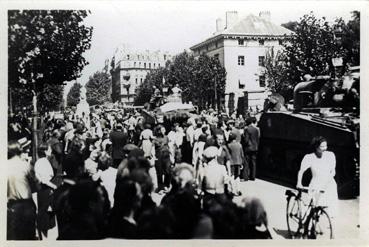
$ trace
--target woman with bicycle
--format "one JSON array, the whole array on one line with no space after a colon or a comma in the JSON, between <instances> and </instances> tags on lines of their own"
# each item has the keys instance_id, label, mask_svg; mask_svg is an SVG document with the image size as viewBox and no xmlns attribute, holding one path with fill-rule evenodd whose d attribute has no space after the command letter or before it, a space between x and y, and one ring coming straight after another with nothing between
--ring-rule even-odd
<instances>
[{"instance_id":1,"label":"woman with bicycle","mask_svg":"<svg viewBox=\"0 0 369 247\"><path fill-rule=\"evenodd\" d=\"M318 136L313 138L311 143L313 150L313 152L305 155L301 163L300 169L298 173L297 184L297 188L303 188L302 183L302 178L305 171L310 168L312 174L312 178L310 182L308 187L310 195L314 197L314 200L317 205L327 207L328 213L331 219L336 215L337 211L338 201L337 185L334 178L335 174L336 160L335 156L333 152L327 151L327 141L324 137Z\"/></svg>"}]
</instances>

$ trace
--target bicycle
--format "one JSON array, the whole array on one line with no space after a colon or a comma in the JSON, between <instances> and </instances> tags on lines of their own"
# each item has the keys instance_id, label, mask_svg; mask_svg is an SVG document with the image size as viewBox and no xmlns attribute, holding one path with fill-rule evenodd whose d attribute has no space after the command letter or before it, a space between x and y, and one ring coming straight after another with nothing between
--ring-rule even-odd
<instances>
[{"instance_id":1,"label":"bicycle","mask_svg":"<svg viewBox=\"0 0 369 247\"><path fill-rule=\"evenodd\" d=\"M302 192L308 192L308 188L298 188L296 193L291 190L286 190L287 201L286 216L288 231L290 237L294 239L298 238L309 239L333 239L333 233L332 226L330 218L328 214L325 210L326 206L317 206L315 202L313 195L307 205L302 198ZM324 193L324 191L318 191L318 193Z\"/></svg>"}]
</instances>

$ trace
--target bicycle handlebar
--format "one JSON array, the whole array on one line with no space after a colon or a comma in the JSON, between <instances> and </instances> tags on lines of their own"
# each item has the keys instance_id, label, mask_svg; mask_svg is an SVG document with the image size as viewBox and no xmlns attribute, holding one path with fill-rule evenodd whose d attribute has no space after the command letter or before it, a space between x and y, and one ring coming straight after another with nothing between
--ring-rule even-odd
<instances>
[{"instance_id":1,"label":"bicycle handlebar","mask_svg":"<svg viewBox=\"0 0 369 247\"><path fill-rule=\"evenodd\" d=\"M309 188L307 187L304 187L300 188L296 188L299 192L303 192L308 193L309 192ZM312 191L316 191L320 193L325 193L325 191L323 190L314 190Z\"/></svg>"}]
</instances>

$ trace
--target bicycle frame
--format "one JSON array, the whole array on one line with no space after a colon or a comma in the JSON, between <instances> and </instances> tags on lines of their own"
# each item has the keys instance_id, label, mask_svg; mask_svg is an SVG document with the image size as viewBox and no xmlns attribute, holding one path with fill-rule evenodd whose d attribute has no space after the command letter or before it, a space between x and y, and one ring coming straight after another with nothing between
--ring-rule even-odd
<instances>
[{"instance_id":1,"label":"bicycle frame","mask_svg":"<svg viewBox=\"0 0 369 247\"><path fill-rule=\"evenodd\" d=\"M292 236L291 232L292 237L296 237L301 238L299 237L308 238L314 238L317 236L310 236L309 231L309 225L312 221L313 227L315 227L315 220L319 221L319 219L316 219L316 215L321 211L319 210L323 210L323 207L315 205L314 199L313 195L310 199L309 203L307 205L302 199L302 192L308 192L308 190L306 189L299 189L297 194L296 194L290 190L286 190L287 201L290 201L290 198L294 197L297 205L297 213L295 217L296 217L298 225L296 232ZM307 206L306 210L303 210L302 206ZM318 191L321 193L324 191Z\"/></svg>"}]
</instances>

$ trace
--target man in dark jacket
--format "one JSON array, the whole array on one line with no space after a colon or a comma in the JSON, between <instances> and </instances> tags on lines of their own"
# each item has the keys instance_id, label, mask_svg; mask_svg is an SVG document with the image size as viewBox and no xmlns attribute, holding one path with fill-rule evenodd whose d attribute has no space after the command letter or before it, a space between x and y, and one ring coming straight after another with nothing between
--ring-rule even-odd
<instances>
[{"instance_id":1,"label":"man in dark jacket","mask_svg":"<svg viewBox=\"0 0 369 247\"><path fill-rule=\"evenodd\" d=\"M112 143L112 152L113 164L114 168L117 168L124 157L124 153L123 148L127 143L128 137L127 133L124 130L122 124L118 123L115 130L113 130L110 134L110 139Z\"/></svg>"},{"instance_id":2,"label":"man in dark jacket","mask_svg":"<svg viewBox=\"0 0 369 247\"><path fill-rule=\"evenodd\" d=\"M247 126L244 131L244 147L246 163L246 167L244 167L244 173L248 170L249 172L248 176L245 176L248 174L243 174L245 179L255 180L256 172L256 161L258 148L259 144L260 132L258 128L256 126L256 119L255 117L251 117L246 120L246 122ZM248 169L247 168L248 165Z\"/></svg>"}]
</instances>

